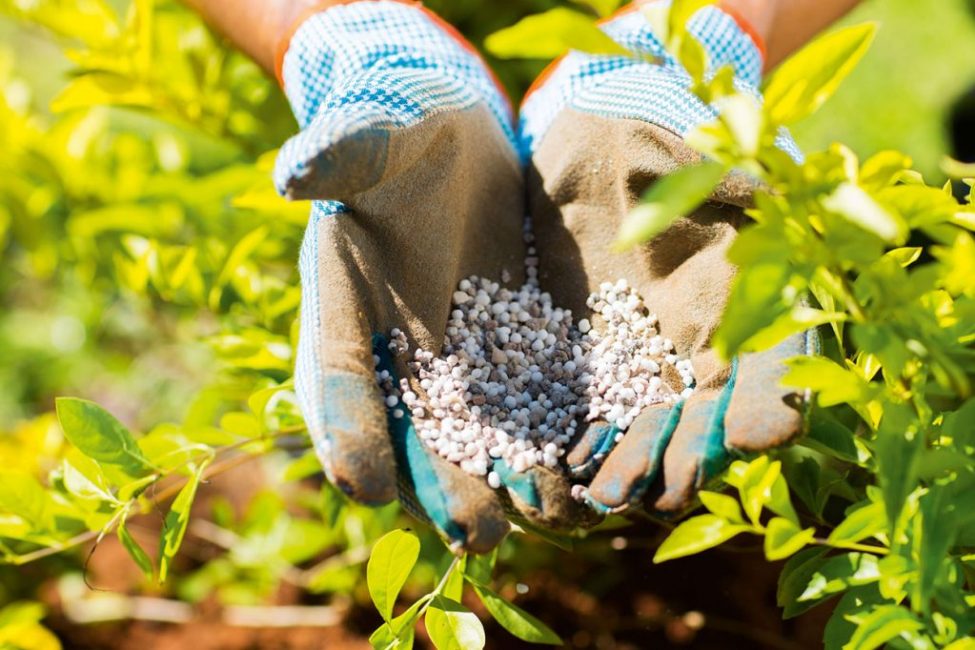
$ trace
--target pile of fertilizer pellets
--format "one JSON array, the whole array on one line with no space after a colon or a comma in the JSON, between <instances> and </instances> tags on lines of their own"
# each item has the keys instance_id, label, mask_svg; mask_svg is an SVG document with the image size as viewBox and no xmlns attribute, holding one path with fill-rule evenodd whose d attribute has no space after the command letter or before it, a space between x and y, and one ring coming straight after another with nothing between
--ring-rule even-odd
<instances>
[{"instance_id":1,"label":"pile of fertilizer pellets","mask_svg":"<svg viewBox=\"0 0 975 650\"><path fill-rule=\"evenodd\" d=\"M527 230L526 283L516 291L475 276L462 280L455 292L441 357L419 349L406 362L423 392L415 392L405 377L397 384L385 369L376 374L394 418L402 418L409 412L419 437L439 455L472 475L485 476L491 488L500 487L500 476L491 469L493 461L501 458L517 473L537 465L555 468L581 421L605 420L624 432L644 408L658 403L673 404L691 395L695 379L690 361L677 357L672 342L658 335L656 316L649 314L642 298L623 280L603 284L586 302L598 319L573 322L571 311L553 306L551 294L541 291L537 281L538 260ZM391 330L389 348L396 356L408 353L406 336L398 329ZM661 379L663 367L671 365L685 386L677 392Z\"/></svg>"}]
</instances>

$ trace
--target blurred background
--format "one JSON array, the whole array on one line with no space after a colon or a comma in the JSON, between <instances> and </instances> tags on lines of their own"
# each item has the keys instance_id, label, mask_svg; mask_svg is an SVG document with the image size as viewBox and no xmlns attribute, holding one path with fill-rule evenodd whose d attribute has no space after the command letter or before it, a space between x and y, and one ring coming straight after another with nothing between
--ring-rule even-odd
<instances>
[{"instance_id":1,"label":"blurred background","mask_svg":"<svg viewBox=\"0 0 975 650\"><path fill-rule=\"evenodd\" d=\"M137 432L160 426L246 427L238 408L260 390L285 388L272 408L282 422L297 419L288 391L299 294L294 266L308 208L279 201L268 180L274 149L296 128L277 87L174 2L146 0L0 0L0 430L2 463L45 477L57 464L65 444L51 414L55 395L73 395L97 401ZM395 507L374 511L336 503L313 472L288 471L291 455L285 449L208 485L199 510L212 526L191 530L185 559L166 588L146 584L119 547L108 540L87 560L90 547L24 567L0 566L0 626L5 603L37 599L50 609L49 623L66 647L170 647L367 647L365 639L377 623L361 582L369 544L402 518ZM554 627L574 647L818 647L828 612L817 611L783 624L775 605L775 570L747 545L654 568L649 561L662 529L646 522L620 536L613 530L596 531L570 554L535 538L517 536L503 550L500 577L504 593ZM906 151L929 182L941 182L940 164L945 154L975 160L975 10L967 1L867 0L846 22L877 21L881 29L871 52L829 105L794 131L801 146L809 152L842 141L863 158L884 148ZM480 46L486 34L559 3L554 0L431 0L427 2ZM546 62L491 61L516 102ZM431 537L413 590L419 594L445 560ZM229 620L226 612L249 612L267 625L260 629ZM516 647L496 626L488 630L491 647ZM140 532L150 545L160 522L149 513ZM287 606L309 618L282 619Z\"/></svg>"}]
</instances>

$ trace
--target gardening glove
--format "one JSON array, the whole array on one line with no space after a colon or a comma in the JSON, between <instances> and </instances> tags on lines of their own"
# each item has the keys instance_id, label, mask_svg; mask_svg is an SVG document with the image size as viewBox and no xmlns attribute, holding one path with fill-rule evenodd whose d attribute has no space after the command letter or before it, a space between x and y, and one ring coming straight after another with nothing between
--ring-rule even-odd
<instances>
[{"instance_id":1,"label":"gardening glove","mask_svg":"<svg viewBox=\"0 0 975 650\"><path fill-rule=\"evenodd\" d=\"M602 283L623 279L642 295L651 314L657 314L661 336L671 340L678 354L691 360L698 381L692 396L679 404L651 406L636 418L623 438L610 422L592 422L567 456L569 471L579 478L593 476L586 499L600 512L618 512L644 502L648 511L664 515L682 512L691 504L698 489L722 470L734 454L761 451L787 443L801 431L803 420L798 397L780 386L785 359L812 351L814 333L792 337L770 350L722 363L709 343L722 315L736 271L725 256L739 229L748 222L742 211L748 206L756 184L742 175L730 175L706 204L645 245L625 252L613 252L612 245L623 219L654 180L701 159L681 139L693 127L712 120L718 112L686 91L691 82L688 73L667 53L642 14L631 7L601 26L607 34L630 50L656 57L659 64L638 58L594 56L573 52L558 61L523 105L521 140L530 159L529 198L539 244L540 283L576 314L588 313L585 297ZM733 65L736 86L756 95L762 67L761 44L728 11L708 6L694 15L688 26L708 52L712 71L726 65ZM797 158L794 142L782 135L778 145ZM685 387L677 376L663 379L679 394Z\"/></svg>"},{"instance_id":2,"label":"gardening glove","mask_svg":"<svg viewBox=\"0 0 975 650\"><path fill-rule=\"evenodd\" d=\"M377 384L376 371L408 377L404 359L393 359L383 334L399 327L412 345L440 353L453 293L461 279L473 274L498 279L506 270L517 282L523 274L523 173L514 142L510 108L487 69L469 45L431 13L414 4L386 0L334 4L300 21L281 56L281 79L302 130L281 148L273 177L279 191L291 199L315 199L299 262L303 293L295 382L299 403L328 479L352 498L368 504L382 504L400 496L409 510L433 524L452 546L482 553L494 547L510 529L502 504L529 521L551 526L575 516L567 479L543 467L511 479L510 489L495 493L481 477L470 476L426 447L415 432L408 410L400 402L387 407ZM423 392L412 377L412 391Z\"/></svg>"}]
</instances>

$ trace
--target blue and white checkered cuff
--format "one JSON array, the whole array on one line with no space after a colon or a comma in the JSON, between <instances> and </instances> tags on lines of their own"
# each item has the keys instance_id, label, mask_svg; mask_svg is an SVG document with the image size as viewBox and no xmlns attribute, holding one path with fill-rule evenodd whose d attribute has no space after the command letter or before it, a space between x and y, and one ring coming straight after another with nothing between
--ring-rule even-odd
<instances>
[{"instance_id":1,"label":"blue and white checkered cuff","mask_svg":"<svg viewBox=\"0 0 975 650\"><path fill-rule=\"evenodd\" d=\"M708 55L710 72L714 72L727 65L733 66L735 77L744 84L757 87L760 83L764 59L759 45L734 17L712 4L701 9L688 22L687 29L704 47ZM644 15L635 6L603 24L602 29L614 40L630 50L659 59L664 66L682 70L682 66L665 50L662 42L652 31ZM671 0L658 0L665 5L669 5Z\"/></svg>"},{"instance_id":2,"label":"blue and white checkered cuff","mask_svg":"<svg viewBox=\"0 0 975 650\"><path fill-rule=\"evenodd\" d=\"M469 106L472 101L484 100L513 140L511 107L478 54L432 14L418 5L395 0L364 0L330 7L306 19L295 32L283 57L281 73L285 91L301 129L307 127L324 107L362 100L362 94L334 97L336 89L346 89L358 79L371 74L376 79L389 78L399 71L414 72L420 70L436 73L460 82L469 97L460 98L459 105ZM429 111L443 110L445 99L441 94L419 92L412 98L420 120ZM374 97L366 97L382 102L385 88L373 87Z\"/></svg>"}]
</instances>

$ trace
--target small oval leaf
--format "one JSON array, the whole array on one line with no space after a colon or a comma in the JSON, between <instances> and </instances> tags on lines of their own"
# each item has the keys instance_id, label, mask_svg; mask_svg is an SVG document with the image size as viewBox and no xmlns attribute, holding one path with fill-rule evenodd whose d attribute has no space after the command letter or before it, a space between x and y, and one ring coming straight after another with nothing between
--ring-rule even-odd
<instances>
[{"instance_id":1,"label":"small oval leaf","mask_svg":"<svg viewBox=\"0 0 975 650\"><path fill-rule=\"evenodd\" d=\"M715 547L741 533L750 530L747 526L730 523L715 515L708 514L691 518L679 525L661 545L653 558L654 564L694 554Z\"/></svg>"},{"instance_id":2,"label":"small oval leaf","mask_svg":"<svg viewBox=\"0 0 975 650\"><path fill-rule=\"evenodd\" d=\"M382 537L374 546L367 565L367 583L370 595L377 609L385 621L391 621L393 608L400 591L417 560L420 550L420 542L416 535L406 530L394 530Z\"/></svg>"}]
</instances>

